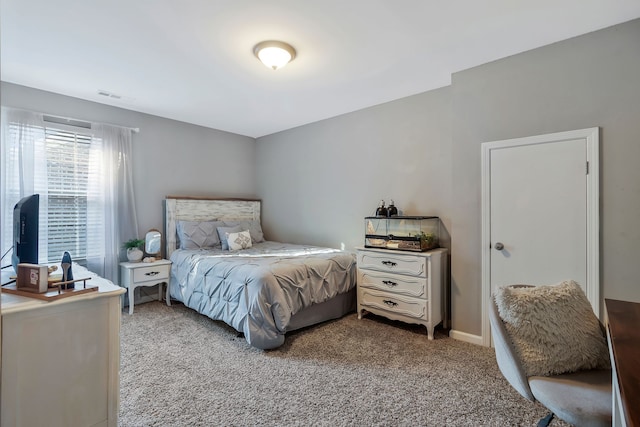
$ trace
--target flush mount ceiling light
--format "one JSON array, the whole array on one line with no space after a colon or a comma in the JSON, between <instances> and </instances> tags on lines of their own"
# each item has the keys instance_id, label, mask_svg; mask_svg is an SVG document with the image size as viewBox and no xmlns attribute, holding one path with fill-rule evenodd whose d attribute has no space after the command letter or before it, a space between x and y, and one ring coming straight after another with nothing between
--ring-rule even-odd
<instances>
[{"instance_id":1,"label":"flush mount ceiling light","mask_svg":"<svg viewBox=\"0 0 640 427\"><path fill-rule=\"evenodd\" d=\"M272 41L264 41L257 44L254 48L254 54L264 65L274 70L281 68L294 59L296 55L295 49L290 45L284 42L270 40Z\"/></svg>"}]
</instances>

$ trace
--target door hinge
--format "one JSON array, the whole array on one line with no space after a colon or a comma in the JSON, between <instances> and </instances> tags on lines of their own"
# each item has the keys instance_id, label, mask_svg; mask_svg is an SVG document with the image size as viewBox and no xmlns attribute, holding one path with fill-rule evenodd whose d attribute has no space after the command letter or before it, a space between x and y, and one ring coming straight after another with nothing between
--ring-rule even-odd
<instances>
[{"instance_id":1,"label":"door hinge","mask_svg":"<svg viewBox=\"0 0 640 427\"><path fill-rule=\"evenodd\" d=\"M589 163L587 160L586 165L586 175L590 174L589 173Z\"/></svg>"}]
</instances>

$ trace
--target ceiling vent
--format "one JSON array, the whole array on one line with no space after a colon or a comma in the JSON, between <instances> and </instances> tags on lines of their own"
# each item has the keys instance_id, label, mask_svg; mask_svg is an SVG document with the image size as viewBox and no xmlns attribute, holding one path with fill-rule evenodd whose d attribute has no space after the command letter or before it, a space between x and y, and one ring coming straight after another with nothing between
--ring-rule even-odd
<instances>
[{"instance_id":1,"label":"ceiling vent","mask_svg":"<svg viewBox=\"0 0 640 427\"><path fill-rule=\"evenodd\" d=\"M119 95L102 90L99 90L97 93L102 96L103 96L116 99L120 99L123 98Z\"/></svg>"}]
</instances>

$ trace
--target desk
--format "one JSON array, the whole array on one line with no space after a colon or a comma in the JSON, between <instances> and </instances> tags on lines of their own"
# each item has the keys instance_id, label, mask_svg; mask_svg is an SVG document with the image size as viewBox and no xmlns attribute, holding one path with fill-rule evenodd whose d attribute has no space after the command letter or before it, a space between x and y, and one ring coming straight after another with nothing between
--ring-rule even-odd
<instances>
[{"instance_id":1,"label":"desk","mask_svg":"<svg viewBox=\"0 0 640 427\"><path fill-rule=\"evenodd\" d=\"M35 426L39 425L56 426L117 426L119 395L119 337L121 306L120 297L126 290L74 263L73 268L74 278L91 277L90 284L99 286L99 291L48 301L0 292L1 330L1 351L0 426ZM7 281L9 273L2 270L3 283Z\"/></svg>"},{"instance_id":2,"label":"desk","mask_svg":"<svg viewBox=\"0 0 640 427\"><path fill-rule=\"evenodd\" d=\"M629 302L609 299L605 299L605 304L607 320L607 336L612 365L612 385L613 405L612 409L613 417L612 422L613 426L620 426L631 427L640 426L640 303Z\"/></svg>"}]
</instances>

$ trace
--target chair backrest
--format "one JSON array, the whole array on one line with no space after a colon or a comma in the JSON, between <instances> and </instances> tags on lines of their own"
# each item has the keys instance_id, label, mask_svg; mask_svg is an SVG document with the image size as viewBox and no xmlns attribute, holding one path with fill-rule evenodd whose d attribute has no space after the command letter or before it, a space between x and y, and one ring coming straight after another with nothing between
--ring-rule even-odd
<instances>
[{"instance_id":1,"label":"chair backrest","mask_svg":"<svg viewBox=\"0 0 640 427\"><path fill-rule=\"evenodd\" d=\"M493 343L495 348L496 358L500 371L513 387L524 397L531 401L536 401L532 393L526 376L521 363L509 337L504 324L499 314L497 306L492 295L491 300L491 307L489 311Z\"/></svg>"}]
</instances>

